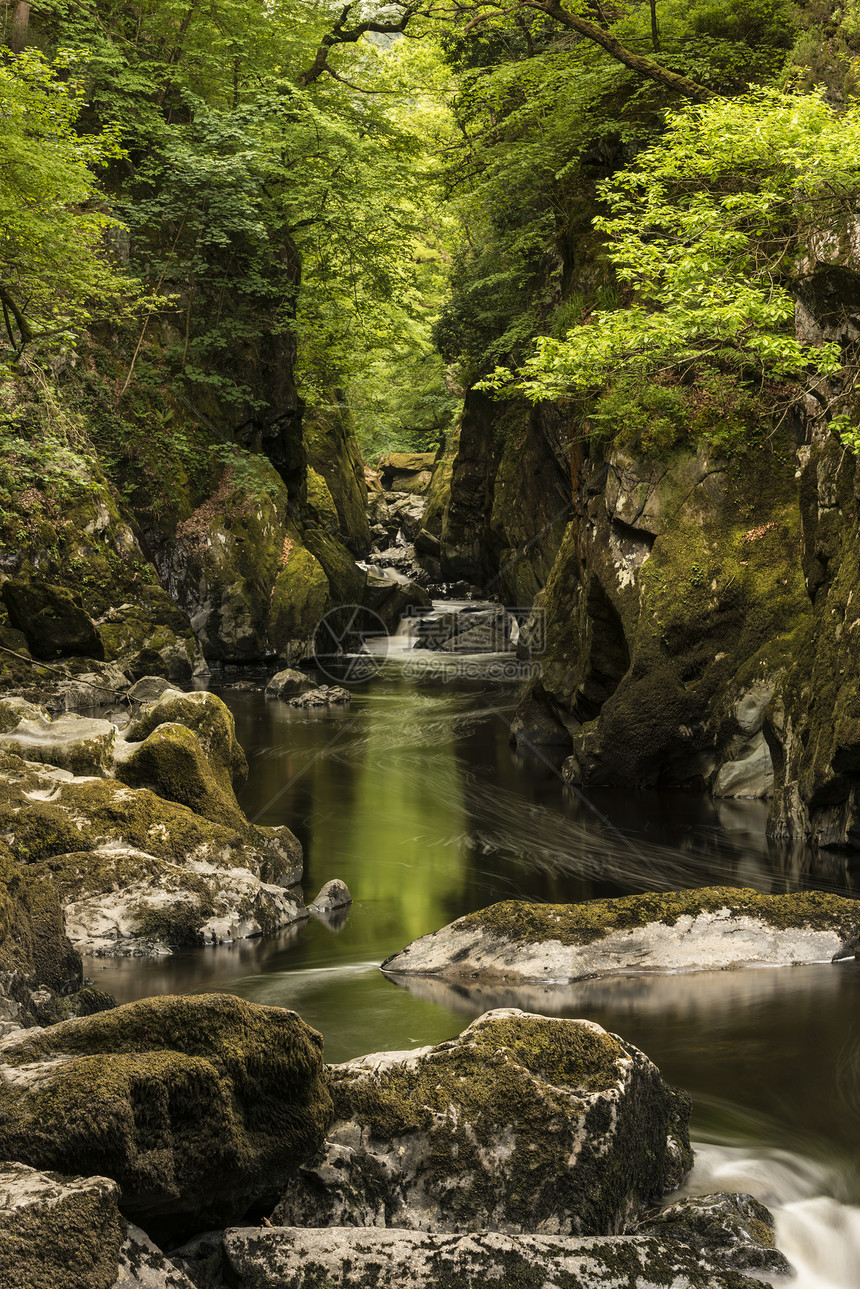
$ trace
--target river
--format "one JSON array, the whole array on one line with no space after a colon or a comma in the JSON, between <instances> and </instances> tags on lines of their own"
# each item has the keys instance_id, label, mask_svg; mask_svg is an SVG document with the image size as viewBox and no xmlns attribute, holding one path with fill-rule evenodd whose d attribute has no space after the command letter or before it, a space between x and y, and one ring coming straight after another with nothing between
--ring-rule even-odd
<instances>
[{"instance_id":1,"label":"river","mask_svg":"<svg viewBox=\"0 0 860 1289\"><path fill-rule=\"evenodd\" d=\"M561 989L467 991L416 980L408 990L385 979L377 964L413 939L487 903L510 898L568 901L657 889L731 883L777 892L816 886L856 894L859 874L844 857L818 858L804 847L780 848L765 840L766 807L760 803L721 802L682 793L593 792L588 799L563 786L552 756L526 756L510 747L507 728L522 685L483 660L468 674L435 661L427 673L409 674L396 654L353 691L351 707L315 714L264 699L261 688L212 684L232 709L252 772L240 801L249 817L263 824L289 824L304 845L306 898L333 876L346 881L355 901L339 929L314 920L273 940L186 952L155 960L86 960L85 969L95 983L125 1001L150 994L227 990L259 1003L293 1008L325 1035L327 1060L338 1062L364 1052L441 1042L491 1006L514 1005L549 1015L585 1017L619 1033L649 1053L667 1079L692 1093L697 1165L688 1185L692 1190L739 1189L758 1195L777 1213L779 1244L798 1267L797 1289L857 1289L860 1271L860 962L592 981Z\"/></svg>"}]
</instances>

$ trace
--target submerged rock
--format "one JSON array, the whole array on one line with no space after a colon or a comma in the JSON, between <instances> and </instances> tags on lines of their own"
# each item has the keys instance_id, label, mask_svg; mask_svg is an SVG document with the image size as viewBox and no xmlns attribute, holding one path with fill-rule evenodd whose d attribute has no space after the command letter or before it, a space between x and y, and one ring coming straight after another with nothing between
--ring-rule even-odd
<instances>
[{"instance_id":1,"label":"submerged rock","mask_svg":"<svg viewBox=\"0 0 860 1289\"><path fill-rule=\"evenodd\" d=\"M830 960L860 920L860 906L852 900L821 892L769 896L753 890L718 887L672 893L656 893L567 905L542 905L508 900L463 917L448 926L415 941L381 965L388 975L428 974L454 979L476 979L548 983L645 971L702 970L756 964L782 965Z\"/></svg>"},{"instance_id":2,"label":"submerged rock","mask_svg":"<svg viewBox=\"0 0 860 1289\"><path fill-rule=\"evenodd\" d=\"M287 1225L334 1226L384 1226L450 1232L489 1230L570 1235L620 1232L636 1210L678 1185L693 1162L687 1132L690 1100L664 1083L656 1067L640 1051L589 1022L546 1019L512 1009L487 1013L452 1041L410 1052L378 1053L330 1069L336 1118L322 1154L300 1168L273 1213L273 1221Z\"/></svg>"},{"instance_id":3,"label":"submerged rock","mask_svg":"<svg viewBox=\"0 0 860 1289\"><path fill-rule=\"evenodd\" d=\"M194 998L156 997L6 1040L0 1048L0 1155L41 1169L94 1173L112 1178L120 1185L122 1213L140 1218L152 1234L229 1222L241 1216L252 1202L277 1195L295 1168L319 1147L332 1114L322 1058L322 1038L293 1012L252 1004L225 994Z\"/></svg>"},{"instance_id":4,"label":"submerged rock","mask_svg":"<svg viewBox=\"0 0 860 1289\"><path fill-rule=\"evenodd\" d=\"M652 1289L760 1289L760 1282L723 1268L691 1250L654 1237L629 1237L576 1239L552 1236L488 1233L446 1235L409 1230L303 1229L289 1228L238 1228L225 1232L224 1245L231 1281L239 1289L307 1289L309 1285L337 1286L341 1289L377 1289L383 1285L433 1289L451 1285L463 1289L527 1287L531 1289Z\"/></svg>"},{"instance_id":5,"label":"submerged rock","mask_svg":"<svg viewBox=\"0 0 860 1289\"><path fill-rule=\"evenodd\" d=\"M773 1216L765 1206L749 1194L716 1193L686 1198L669 1205L638 1223L637 1232L688 1245L694 1251L701 1251L717 1265L727 1270L754 1271L780 1276L791 1276L794 1272L786 1257L776 1248Z\"/></svg>"},{"instance_id":6,"label":"submerged rock","mask_svg":"<svg viewBox=\"0 0 860 1289\"><path fill-rule=\"evenodd\" d=\"M105 1176L69 1177L38 1171L19 1162L0 1163L0 1283L7 1289L111 1289L115 1282L123 1237L123 1225L118 1207L119 1187Z\"/></svg>"}]
</instances>

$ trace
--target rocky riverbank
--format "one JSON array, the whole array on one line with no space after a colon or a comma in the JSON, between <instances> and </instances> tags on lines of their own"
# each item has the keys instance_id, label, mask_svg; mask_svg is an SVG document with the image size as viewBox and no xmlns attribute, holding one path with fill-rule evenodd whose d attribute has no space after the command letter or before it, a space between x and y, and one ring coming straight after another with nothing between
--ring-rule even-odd
<instances>
[{"instance_id":1,"label":"rocky riverbank","mask_svg":"<svg viewBox=\"0 0 860 1289\"><path fill-rule=\"evenodd\" d=\"M660 1207L664 1192L682 1181L690 1166L687 1098L665 1084L648 1057L596 1025L505 1011L488 1013L448 1043L407 1053L381 1053L332 1068L322 1065L322 1040L294 1014L215 995L204 999L151 999L0 1043L0 1147L3 1200L0 1210L0 1275L16 1289L208 1289L343 1284L370 1289L384 1278L430 1286L454 1275L465 1287L528 1275L528 1284L586 1289L635 1283L657 1289L753 1289L746 1272L787 1273L767 1210L748 1197L720 1195ZM220 1227L251 1204L258 1216L254 1225Z\"/></svg>"}]
</instances>

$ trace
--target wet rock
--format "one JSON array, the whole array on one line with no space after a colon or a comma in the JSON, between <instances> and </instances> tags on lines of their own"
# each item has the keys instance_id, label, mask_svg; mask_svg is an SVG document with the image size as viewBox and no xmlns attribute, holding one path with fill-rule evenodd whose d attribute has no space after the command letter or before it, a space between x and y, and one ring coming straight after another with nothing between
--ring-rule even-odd
<instances>
[{"instance_id":1,"label":"wet rock","mask_svg":"<svg viewBox=\"0 0 860 1289\"><path fill-rule=\"evenodd\" d=\"M182 725L195 733L216 776L224 788L242 788L248 778L248 765L244 752L236 736L234 718L224 702L214 694L202 691L188 693L173 690L163 692L154 705L141 714L123 734L127 742L143 741L162 724L171 723Z\"/></svg>"},{"instance_id":2,"label":"wet rock","mask_svg":"<svg viewBox=\"0 0 860 1289\"><path fill-rule=\"evenodd\" d=\"M287 699L289 706L296 708L309 709L349 705L351 701L351 695L347 689L337 686L321 686Z\"/></svg>"},{"instance_id":3,"label":"wet rock","mask_svg":"<svg viewBox=\"0 0 860 1289\"><path fill-rule=\"evenodd\" d=\"M318 1231L286 1227L270 1229L238 1228L225 1231L224 1246L232 1283L239 1289L306 1289L310 1285L337 1285L341 1289L376 1289L381 1285L410 1285L417 1289L437 1289L441 1285L455 1285L460 1289L508 1288L515 1285L538 1289L629 1289L633 1284L638 1289L760 1289L760 1282L721 1267L685 1247L653 1237L573 1239L569 1237L488 1233L442 1235L423 1231L337 1228Z\"/></svg>"},{"instance_id":4,"label":"wet rock","mask_svg":"<svg viewBox=\"0 0 860 1289\"><path fill-rule=\"evenodd\" d=\"M279 672L271 678L266 687L265 693L267 698L287 698L307 692L315 688L314 683L306 674L295 669L288 668Z\"/></svg>"},{"instance_id":5,"label":"wet rock","mask_svg":"<svg viewBox=\"0 0 860 1289\"><path fill-rule=\"evenodd\" d=\"M123 1225L118 1208L119 1188L114 1181L102 1176L77 1177L39 1171L18 1162L0 1163L0 1283L7 1289L110 1289L114 1285L123 1237Z\"/></svg>"},{"instance_id":6,"label":"wet rock","mask_svg":"<svg viewBox=\"0 0 860 1289\"><path fill-rule=\"evenodd\" d=\"M128 698L137 703L154 703L161 697L164 692L174 687L167 678L160 676L144 676L135 682L128 690Z\"/></svg>"},{"instance_id":7,"label":"wet rock","mask_svg":"<svg viewBox=\"0 0 860 1289\"><path fill-rule=\"evenodd\" d=\"M8 612L11 624L25 635L30 651L35 657L49 659L70 654L102 659L105 655L102 640L89 615L84 611L78 598L66 588L45 583L8 579L3 584L0 594Z\"/></svg>"},{"instance_id":8,"label":"wet rock","mask_svg":"<svg viewBox=\"0 0 860 1289\"><path fill-rule=\"evenodd\" d=\"M249 1204L277 1194L297 1165L318 1149L331 1116L331 1103L325 1080L321 1038L293 1012L251 1004L226 994L193 998L154 997L6 1041L0 1051L0 1154L42 1169L85 1171L113 1178L121 1186L123 1213L144 1223L156 1240L190 1226L220 1225L241 1216Z\"/></svg>"},{"instance_id":9,"label":"wet rock","mask_svg":"<svg viewBox=\"0 0 860 1289\"><path fill-rule=\"evenodd\" d=\"M520 705L510 727L510 740L518 746L533 747L552 746L569 748L571 741L570 733L561 722L553 706L547 702L539 686L535 686Z\"/></svg>"},{"instance_id":10,"label":"wet rock","mask_svg":"<svg viewBox=\"0 0 860 1289\"><path fill-rule=\"evenodd\" d=\"M129 742L121 745L123 757L116 767L117 778L132 787L150 789L162 798L185 805L203 817L226 826L241 827L245 820L232 789L219 782L195 732L177 723L162 723L140 742Z\"/></svg>"},{"instance_id":11,"label":"wet rock","mask_svg":"<svg viewBox=\"0 0 860 1289\"><path fill-rule=\"evenodd\" d=\"M435 453L390 453L380 459L377 466L382 485L388 491L401 491L413 493L425 493L430 486L435 459Z\"/></svg>"},{"instance_id":12,"label":"wet rock","mask_svg":"<svg viewBox=\"0 0 860 1289\"><path fill-rule=\"evenodd\" d=\"M763 1272L769 1276L791 1276L794 1270L784 1255L776 1248L773 1216L763 1204L748 1194L715 1193L687 1198L670 1205L638 1222L637 1232L688 1245L693 1252L700 1251L713 1263L728 1270Z\"/></svg>"},{"instance_id":13,"label":"wet rock","mask_svg":"<svg viewBox=\"0 0 860 1289\"><path fill-rule=\"evenodd\" d=\"M450 1042L409 1052L377 1053L329 1069L336 1116L323 1153L302 1167L281 1198L271 1220L287 1225L390 1226L452 1232L491 1230L567 1235L620 1232L632 1213L679 1183L693 1162L687 1134L689 1100L666 1085L655 1067L641 1052L588 1021L553 1020L512 1009L487 1013Z\"/></svg>"},{"instance_id":14,"label":"wet rock","mask_svg":"<svg viewBox=\"0 0 860 1289\"><path fill-rule=\"evenodd\" d=\"M823 892L765 896L757 891L719 887L673 893L641 895L569 905L542 905L508 901L468 915L413 943L381 965L391 975L425 974L451 978L553 983L639 971L693 971L764 963L775 965L829 960L858 922L855 902Z\"/></svg>"},{"instance_id":15,"label":"wet rock","mask_svg":"<svg viewBox=\"0 0 860 1289\"><path fill-rule=\"evenodd\" d=\"M157 1247L144 1231L129 1223L126 1236L119 1253L118 1275L111 1289L196 1289L195 1285L181 1269Z\"/></svg>"},{"instance_id":16,"label":"wet rock","mask_svg":"<svg viewBox=\"0 0 860 1289\"><path fill-rule=\"evenodd\" d=\"M334 910L344 908L352 903L352 897L346 883L338 879L332 879L324 884L312 902L307 906L309 913L324 915Z\"/></svg>"}]
</instances>

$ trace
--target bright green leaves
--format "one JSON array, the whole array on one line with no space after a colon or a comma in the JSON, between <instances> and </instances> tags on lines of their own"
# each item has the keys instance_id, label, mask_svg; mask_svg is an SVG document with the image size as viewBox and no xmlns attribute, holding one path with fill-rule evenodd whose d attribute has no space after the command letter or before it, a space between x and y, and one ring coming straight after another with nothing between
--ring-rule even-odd
<instances>
[{"instance_id":1,"label":"bright green leaves","mask_svg":"<svg viewBox=\"0 0 860 1289\"><path fill-rule=\"evenodd\" d=\"M515 377L500 368L487 385L499 389L511 384L534 400L598 390L619 376L678 377L701 361L766 377L796 376L805 371L831 376L840 366L839 345L807 346L794 338L794 291L811 254L827 261L839 261L860 190L860 109L851 108L837 117L819 95L790 96L763 89L734 100L719 100L674 115L661 142L638 157L636 165L602 185L600 191L609 213L593 222L606 241L606 255L626 295L625 308L594 312L562 340L543 337Z\"/></svg>"},{"instance_id":2,"label":"bright green leaves","mask_svg":"<svg viewBox=\"0 0 860 1289\"><path fill-rule=\"evenodd\" d=\"M107 252L107 235L120 226L106 213L93 170L121 154L114 136L109 132L78 136L75 127L82 105L79 86L69 75L69 60L61 55L52 65L38 52L28 51L0 66L0 356L7 364L28 347L60 346L74 340L74 333L93 318L121 310L124 300L134 295L134 284L111 268Z\"/></svg>"}]
</instances>

